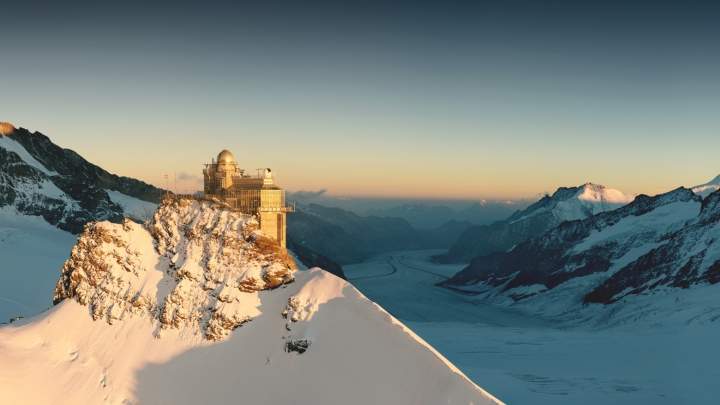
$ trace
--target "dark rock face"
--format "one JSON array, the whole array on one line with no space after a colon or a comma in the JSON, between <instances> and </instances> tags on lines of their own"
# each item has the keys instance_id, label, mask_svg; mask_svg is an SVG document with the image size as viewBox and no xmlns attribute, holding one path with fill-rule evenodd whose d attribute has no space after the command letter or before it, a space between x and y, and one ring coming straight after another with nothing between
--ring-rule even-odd
<instances>
[{"instance_id":1,"label":"dark rock face","mask_svg":"<svg viewBox=\"0 0 720 405\"><path fill-rule=\"evenodd\" d=\"M290 340L286 342L285 347L285 351L289 353L290 352L295 352L299 354L302 354L307 351L311 344L310 340L302 339L296 340Z\"/></svg>"},{"instance_id":2,"label":"dark rock face","mask_svg":"<svg viewBox=\"0 0 720 405\"><path fill-rule=\"evenodd\" d=\"M0 147L0 206L12 205L23 214L41 216L51 224L76 234L81 232L85 223L95 220L121 221L124 216L123 208L112 202L105 190L115 190L132 197L151 202L159 202L162 190L138 180L114 175L87 161L73 151L61 148L51 142L48 137L37 132L32 133L20 127L7 136L12 140L20 144L32 157L43 165L51 173L47 173L29 164L14 152Z\"/></svg>"},{"instance_id":3,"label":"dark rock face","mask_svg":"<svg viewBox=\"0 0 720 405\"><path fill-rule=\"evenodd\" d=\"M553 213L553 209L560 203L574 198L585 187L602 187L590 184L577 187L560 187L552 196L547 195L523 210L516 212L505 220L488 225L473 226L464 231L449 249L447 254L435 257L437 261L445 263L458 263L467 262L476 257L498 252L504 252L530 238L538 236L559 225L564 220ZM586 208L579 207L586 217L592 216L593 212Z\"/></svg>"},{"instance_id":4,"label":"dark rock face","mask_svg":"<svg viewBox=\"0 0 720 405\"><path fill-rule=\"evenodd\" d=\"M300 208L294 213L288 216L288 224L287 228L288 238L294 247L301 246L323 255L340 264L346 264L358 262L364 260L370 253L363 247L361 242L354 236L345 231L341 226L332 223L321 217L305 212Z\"/></svg>"},{"instance_id":5,"label":"dark rock face","mask_svg":"<svg viewBox=\"0 0 720 405\"><path fill-rule=\"evenodd\" d=\"M653 197L639 196L630 204L617 210L601 213L584 220L565 222L540 236L527 240L508 252L496 253L475 258L470 265L441 285L448 287L457 287L481 283L502 292L517 287L539 284L550 290L571 279L597 273L606 273L619 260L635 249L646 249L647 251L599 281L583 298L583 302L611 303L629 294L637 294L662 286L686 288L697 283L714 283L720 281L720 242L715 239L720 236L720 192L713 193L703 201L690 190L680 188L671 192ZM700 206L699 213L684 214L689 220L684 222L681 214L675 227L668 228L655 224L656 218L642 217L670 204L693 202ZM602 232L624 219L635 219L635 224L616 237L591 242L589 246L578 248L594 232ZM674 210L685 209L676 204ZM662 216L674 215L671 211Z\"/></svg>"},{"instance_id":6,"label":"dark rock face","mask_svg":"<svg viewBox=\"0 0 720 405\"><path fill-rule=\"evenodd\" d=\"M315 252L310 249L291 240L288 240L288 249L295 253L295 254L302 263L309 268L318 267L323 269L343 279L347 279L340 265L327 257Z\"/></svg>"}]
</instances>

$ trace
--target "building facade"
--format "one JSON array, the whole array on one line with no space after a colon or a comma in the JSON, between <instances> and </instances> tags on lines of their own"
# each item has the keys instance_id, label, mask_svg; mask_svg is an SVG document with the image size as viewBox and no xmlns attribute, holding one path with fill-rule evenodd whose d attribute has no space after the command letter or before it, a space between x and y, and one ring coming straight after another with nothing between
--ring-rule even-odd
<instances>
[{"instance_id":1,"label":"building facade","mask_svg":"<svg viewBox=\"0 0 720 405\"><path fill-rule=\"evenodd\" d=\"M256 176L247 175L244 170L240 168L231 152L224 149L211 163L205 165L203 172L204 176L204 193L206 197L218 199L227 203L234 209L250 215L255 215L259 218L261 232L274 239L284 248L286 247L286 214L293 211L292 207L286 206L285 191L274 183L272 171L268 168L258 172Z\"/></svg>"}]
</instances>

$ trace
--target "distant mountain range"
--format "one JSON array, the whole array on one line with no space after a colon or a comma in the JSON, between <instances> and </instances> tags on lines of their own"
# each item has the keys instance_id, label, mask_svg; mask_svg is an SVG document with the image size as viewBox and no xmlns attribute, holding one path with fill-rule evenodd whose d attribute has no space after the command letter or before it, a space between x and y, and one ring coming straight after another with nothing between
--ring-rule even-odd
<instances>
[{"instance_id":1,"label":"distant mountain range","mask_svg":"<svg viewBox=\"0 0 720 405\"><path fill-rule=\"evenodd\" d=\"M301 246L312 250L341 264L349 264L363 261L375 255L391 251L436 248L445 248L471 225L466 222L450 221L436 228L428 230L420 230L413 227L405 219L388 217L362 216L340 208L311 203L306 205L302 204L297 206L297 212L288 216L288 240L291 246Z\"/></svg>"},{"instance_id":2,"label":"distant mountain range","mask_svg":"<svg viewBox=\"0 0 720 405\"><path fill-rule=\"evenodd\" d=\"M504 220L488 225L472 226L460 235L457 241L451 246L446 254L436 257L439 262L454 263L469 262L472 258L493 253L506 251L522 241L541 234L565 221L586 218L598 213L618 208L632 201L633 197L616 190L597 184L588 183L577 187L561 187L551 195L547 195L525 209L516 212Z\"/></svg>"},{"instance_id":3,"label":"distant mountain range","mask_svg":"<svg viewBox=\"0 0 720 405\"><path fill-rule=\"evenodd\" d=\"M439 227L452 221L477 225L488 224L507 217L519 208L525 206L525 201L481 201L471 203L465 206L456 208L441 204L423 203L407 203L389 207L368 209L367 214L372 216L401 218L406 220L414 227L420 229L431 229Z\"/></svg>"},{"instance_id":4,"label":"distant mountain range","mask_svg":"<svg viewBox=\"0 0 720 405\"><path fill-rule=\"evenodd\" d=\"M496 252L474 258L468 267L440 285L482 296L489 300L523 305L535 312L552 315L587 312L583 305L592 303L609 304L663 292L668 293L720 282L720 190L707 194L705 198L686 188L679 188L670 192L651 197L640 195L629 204L615 210L597 213L586 218L566 221L538 236L530 238L507 251ZM659 299L643 305L656 305Z\"/></svg>"}]
</instances>

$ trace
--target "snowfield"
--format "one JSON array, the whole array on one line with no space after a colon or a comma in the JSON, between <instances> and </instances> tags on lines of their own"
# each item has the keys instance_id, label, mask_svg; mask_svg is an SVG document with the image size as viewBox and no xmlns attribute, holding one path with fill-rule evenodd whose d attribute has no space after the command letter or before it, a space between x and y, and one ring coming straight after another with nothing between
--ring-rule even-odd
<instances>
[{"instance_id":1,"label":"snowfield","mask_svg":"<svg viewBox=\"0 0 720 405\"><path fill-rule=\"evenodd\" d=\"M357 288L406 324L457 366L469 377L509 404L558 405L604 405L608 404L635 405L715 404L720 394L716 347L720 332L717 322L720 317L717 301L720 285L698 287L690 294L681 289L665 290L627 300L620 305L606 308L599 304L590 305L582 315L595 322L578 322L573 313L562 317L545 317L543 309L532 308L542 304L539 299L531 304L507 305L486 302L482 298L436 287L435 283L455 274L464 265L437 265L429 259L438 251L411 251L385 255L363 263L344 267L345 274ZM565 304L567 295L557 292L561 298L556 309Z\"/></svg>"},{"instance_id":2,"label":"snowfield","mask_svg":"<svg viewBox=\"0 0 720 405\"><path fill-rule=\"evenodd\" d=\"M284 255L263 245L253 219L196 201L179 200L162 204L149 224L99 222L85 229L65 265L54 295L59 304L43 314L0 328L0 364L12 366L0 367L0 388L4 403L23 404L159 404L238 403L301 404L496 404L500 402L472 382L432 347L342 279L318 269L296 271Z\"/></svg>"},{"instance_id":3,"label":"snowfield","mask_svg":"<svg viewBox=\"0 0 720 405\"><path fill-rule=\"evenodd\" d=\"M107 193L111 201L121 207L127 216L142 221L150 219L158 205L156 204L145 201L126 195L118 191L112 190L105 190Z\"/></svg>"},{"instance_id":4,"label":"snowfield","mask_svg":"<svg viewBox=\"0 0 720 405\"><path fill-rule=\"evenodd\" d=\"M22 215L12 207L0 207L0 324L13 317L34 315L52 306L52 293L63 263L69 255L72 247L76 240L75 236L50 225L42 217Z\"/></svg>"}]
</instances>

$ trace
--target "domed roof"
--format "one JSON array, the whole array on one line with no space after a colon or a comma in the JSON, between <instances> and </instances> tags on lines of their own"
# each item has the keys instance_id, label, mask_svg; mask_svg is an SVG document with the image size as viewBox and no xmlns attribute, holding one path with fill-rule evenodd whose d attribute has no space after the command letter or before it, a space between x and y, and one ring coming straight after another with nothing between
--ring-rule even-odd
<instances>
[{"instance_id":1,"label":"domed roof","mask_svg":"<svg viewBox=\"0 0 720 405\"><path fill-rule=\"evenodd\" d=\"M217 163L220 164L234 164L235 160L233 155L229 150L225 149L226 150L221 151L218 156L217 159Z\"/></svg>"}]
</instances>

